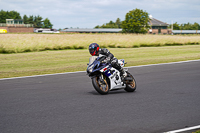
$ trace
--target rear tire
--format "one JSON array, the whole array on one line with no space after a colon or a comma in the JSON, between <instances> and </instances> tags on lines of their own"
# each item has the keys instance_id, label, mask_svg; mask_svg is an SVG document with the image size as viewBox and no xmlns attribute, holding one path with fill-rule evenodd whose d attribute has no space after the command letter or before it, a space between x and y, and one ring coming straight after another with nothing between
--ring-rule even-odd
<instances>
[{"instance_id":1,"label":"rear tire","mask_svg":"<svg viewBox=\"0 0 200 133\"><path fill-rule=\"evenodd\" d=\"M136 82L133 76L127 71L126 70L127 76L128 77L130 77L134 80L130 81L125 81L126 83L126 88L124 90L128 92L134 92L136 89Z\"/></svg>"},{"instance_id":2,"label":"rear tire","mask_svg":"<svg viewBox=\"0 0 200 133\"><path fill-rule=\"evenodd\" d=\"M92 79L92 83L95 89L98 93L103 95L108 94L109 90L109 88L108 84L106 80L106 77L103 78L105 79L103 79L105 83L102 83L99 78L100 77L95 77L93 78Z\"/></svg>"}]
</instances>

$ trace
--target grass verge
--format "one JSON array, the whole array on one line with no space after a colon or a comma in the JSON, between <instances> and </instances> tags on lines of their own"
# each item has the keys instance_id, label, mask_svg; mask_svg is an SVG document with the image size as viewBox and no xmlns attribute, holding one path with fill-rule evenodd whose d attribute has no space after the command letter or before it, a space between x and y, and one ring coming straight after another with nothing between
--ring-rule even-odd
<instances>
[{"instance_id":1,"label":"grass verge","mask_svg":"<svg viewBox=\"0 0 200 133\"><path fill-rule=\"evenodd\" d=\"M88 50L61 50L59 51L53 51L31 52L27 53L9 54L0 54L0 78L18 77L25 76L58 73L78 71L85 71L89 60L90 55ZM136 48L138 49L132 48L108 48L118 59L124 59L129 63L125 66L133 66L151 64L163 63L180 61L200 59L200 45L188 45L186 46L179 46L157 47L150 47Z\"/></svg>"},{"instance_id":2,"label":"grass verge","mask_svg":"<svg viewBox=\"0 0 200 133\"><path fill-rule=\"evenodd\" d=\"M196 130L198 131L192 132L193 133L200 133L200 130Z\"/></svg>"}]
</instances>

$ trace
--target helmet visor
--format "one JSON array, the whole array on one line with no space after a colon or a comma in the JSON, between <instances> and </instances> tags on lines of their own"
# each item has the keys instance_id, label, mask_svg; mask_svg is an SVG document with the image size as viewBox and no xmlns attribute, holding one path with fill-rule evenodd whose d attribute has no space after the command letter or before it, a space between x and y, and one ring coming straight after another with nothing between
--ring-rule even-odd
<instances>
[{"instance_id":1,"label":"helmet visor","mask_svg":"<svg viewBox=\"0 0 200 133\"><path fill-rule=\"evenodd\" d=\"M89 49L90 54L94 53L96 51L93 49Z\"/></svg>"}]
</instances>

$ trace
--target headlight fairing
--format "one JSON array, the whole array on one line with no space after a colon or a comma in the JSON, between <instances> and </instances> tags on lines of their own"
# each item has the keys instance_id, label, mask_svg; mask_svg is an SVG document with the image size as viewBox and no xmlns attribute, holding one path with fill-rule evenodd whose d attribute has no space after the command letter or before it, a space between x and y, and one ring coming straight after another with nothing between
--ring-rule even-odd
<instances>
[{"instance_id":1,"label":"headlight fairing","mask_svg":"<svg viewBox=\"0 0 200 133\"><path fill-rule=\"evenodd\" d=\"M90 74L93 70L94 64L88 67L88 71Z\"/></svg>"}]
</instances>

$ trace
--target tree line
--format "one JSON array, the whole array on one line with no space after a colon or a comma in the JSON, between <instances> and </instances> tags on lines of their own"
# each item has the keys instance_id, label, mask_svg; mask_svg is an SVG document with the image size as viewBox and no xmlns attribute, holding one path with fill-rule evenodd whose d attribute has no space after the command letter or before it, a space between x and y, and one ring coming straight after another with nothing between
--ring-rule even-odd
<instances>
[{"instance_id":1,"label":"tree line","mask_svg":"<svg viewBox=\"0 0 200 133\"><path fill-rule=\"evenodd\" d=\"M104 24L101 26L98 25L94 27L97 28L121 28L122 22L120 19L121 18L117 18L116 22L111 21L108 23Z\"/></svg>"},{"instance_id":2,"label":"tree line","mask_svg":"<svg viewBox=\"0 0 200 133\"><path fill-rule=\"evenodd\" d=\"M174 23L173 24L173 30L200 30L200 24L196 23L196 21L194 24L187 22L189 23L183 24L179 24L176 22ZM170 24L168 28L172 29L170 28L172 28L172 24Z\"/></svg>"},{"instance_id":3,"label":"tree line","mask_svg":"<svg viewBox=\"0 0 200 133\"><path fill-rule=\"evenodd\" d=\"M37 16L30 15L29 17L26 15L25 14L22 18L20 15L21 14L16 11L5 11L1 10L0 13L0 23L6 23L6 19L23 19L25 25L26 24L34 24L32 25L36 28L52 28L53 26L53 25L48 18L46 18L43 20L44 19L40 16L39 15Z\"/></svg>"},{"instance_id":4,"label":"tree line","mask_svg":"<svg viewBox=\"0 0 200 133\"><path fill-rule=\"evenodd\" d=\"M126 14L125 19L126 20L122 21L118 18L117 18L116 22L111 21L108 23L104 24L101 26L98 25L94 28L122 28L122 32L125 33L147 33L150 27L148 23L150 19L148 13L140 9L136 9L138 8L135 9L130 11Z\"/></svg>"},{"instance_id":5,"label":"tree line","mask_svg":"<svg viewBox=\"0 0 200 133\"><path fill-rule=\"evenodd\" d=\"M127 33L147 33L150 27L149 23L148 22L150 21L149 14L145 11L136 8L128 12L125 16L125 20L123 21L121 21L118 17L116 21L116 22L111 21L100 26L98 25L94 27L96 28L122 28L122 32ZM196 22L193 24L189 23L189 22L185 24L179 24L176 22L177 23L173 23L173 30L200 30L200 24L196 23ZM172 24L171 24L167 27L170 29L172 28Z\"/></svg>"}]
</instances>

